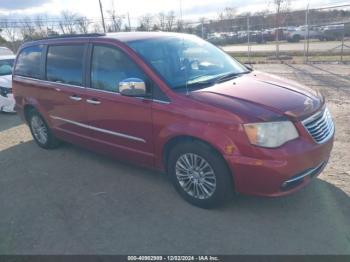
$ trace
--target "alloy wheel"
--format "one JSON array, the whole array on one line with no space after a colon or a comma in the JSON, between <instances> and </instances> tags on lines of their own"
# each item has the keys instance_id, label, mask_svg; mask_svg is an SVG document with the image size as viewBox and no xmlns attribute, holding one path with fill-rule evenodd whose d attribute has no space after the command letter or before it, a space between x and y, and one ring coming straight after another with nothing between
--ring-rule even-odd
<instances>
[{"instance_id":1,"label":"alloy wheel","mask_svg":"<svg viewBox=\"0 0 350 262\"><path fill-rule=\"evenodd\" d=\"M206 199L211 197L214 193L216 189L216 176L214 171L210 164L202 157L196 154L192 153L185 153L179 157L176 163L175 168L177 180L184 191L191 196L198 199Z\"/></svg>"},{"instance_id":2,"label":"alloy wheel","mask_svg":"<svg viewBox=\"0 0 350 262\"><path fill-rule=\"evenodd\" d=\"M33 133L34 136L39 143L44 145L45 144L47 143L48 139L48 130L44 122L39 116L35 115L31 118L31 126Z\"/></svg>"}]
</instances>

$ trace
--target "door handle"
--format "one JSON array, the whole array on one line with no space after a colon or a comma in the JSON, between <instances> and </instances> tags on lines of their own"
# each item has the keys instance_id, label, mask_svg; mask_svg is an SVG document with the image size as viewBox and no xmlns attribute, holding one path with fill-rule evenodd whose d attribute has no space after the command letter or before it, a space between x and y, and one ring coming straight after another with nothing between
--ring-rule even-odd
<instances>
[{"instance_id":1,"label":"door handle","mask_svg":"<svg viewBox=\"0 0 350 262\"><path fill-rule=\"evenodd\" d=\"M81 101L82 99L82 98L75 95L73 95L69 97L71 100L77 101Z\"/></svg>"},{"instance_id":2,"label":"door handle","mask_svg":"<svg viewBox=\"0 0 350 262\"><path fill-rule=\"evenodd\" d=\"M96 99L87 99L86 102L90 104L98 105L102 103L98 100Z\"/></svg>"}]
</instances>

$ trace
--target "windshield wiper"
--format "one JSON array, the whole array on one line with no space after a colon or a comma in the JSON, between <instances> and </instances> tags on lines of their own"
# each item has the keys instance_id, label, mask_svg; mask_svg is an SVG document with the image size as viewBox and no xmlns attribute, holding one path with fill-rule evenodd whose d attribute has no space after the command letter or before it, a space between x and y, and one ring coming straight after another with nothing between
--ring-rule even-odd
<instances>
[{"instance_id":1,"label":"windshield wiper","mask_svg":"<svg viewBox=\"0 0 350 262\"><path fill-rule=\"evenodd\" d=\"M211 81L198 81L200 82L191 83L186 85L186 84L181 85L173 87L173 89L186 89L184 88L192 89L205 87L215 84Z\"/></svg>"},{"instance_id":2,"label":"windshield wiper","mask_svg":"<svg viewBox=\"0 0 350 262\"><path fill-rule=\"evenodd\" d=\"M221 76L215 79L214 80L214 84L220 83L226 81L236 78L238 76L243 75L241 74L246 74L250 73L250 71L246 71L244 72L236 73L232 73L232 72Z\"/></svg>"},{"instance_id":3,"label":"windshield wiper","mask_svg":"<svg viewBox=\"0 0 350 262\"><path fill-rule=\"evenodd\" d=\"M233 79L239 76L239 75L246 74L250 73L250 71L244 71L246 72L234 73L233 72L223 75L219 76L209 80L201 81L196 82L182 85L174 87L173 89L177 89L190 88L188 89L195 88L199 88L211 86L216 84L219 83Z\"/></svg>"}]
</instances>

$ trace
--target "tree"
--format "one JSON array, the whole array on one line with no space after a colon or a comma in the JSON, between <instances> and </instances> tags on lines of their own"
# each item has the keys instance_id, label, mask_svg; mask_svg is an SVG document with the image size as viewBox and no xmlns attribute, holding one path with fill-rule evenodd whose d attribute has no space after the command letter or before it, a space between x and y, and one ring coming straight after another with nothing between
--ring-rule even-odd
<instances>
[{"instance_id":1,"label":"tree","mask_svg":"<svg viewBox=\"0 0 350 262\"><path fill-rule=\"evenodd\" d=\"M175 24L176 18L174 11L171 11L167 13L166 18L166 31L172 32L170 31L172 31Z\"/></svg>"},{"instance_id":2,"label":"tree","mask_svg":"<svg viewBox=\"0 0 350 262\"><path fill-rule=\"evenodd\" d=\"M112 2L112 8L109 10L107 12L112 22L111 26L108 29L108 31L113 32L117 32L121 31L123 19L126 17L119 15L118 15L116 11L114 6L114 2Z\"/></svg>"},{"instance_id":3,"label":"tree","mask_svg":"<svg viewBox=\"0 0 350 262\"><path fill-rule=\"evenodd\" d=\"M0 35L0 43L1 45L6 43L7 42L6 39L5 39ZM0 34L2 33L2 29L0 27Z\"/></svg>"},{"instance_id":4,"label":"tree","mask_svg":"<svg viewBox=\"0 0 350 262\"><path fill-rule=\"evenodd\" d=\"M10 40L8 41L10 49L14 51L16 50L16 45L15 45L17 33L16 22L11 22L6 18L4 18L0 23L0 28L2 28L2 33L6 39Z\"/></svg>"},{"instance_id":5,"label":"tree","mask_svg":"<svg viewBox=\"0 0 350 262\"><path fill-rule=\"evenodd\" d=\"M72 34L76 33L76 31L75 29L77 25L77 21L78 15L67 10L61 12L61 21L59 22L59 26L63 34Z\"/></svg>"},{"instance_id":6,"label":"tree","mask_svg":"<svg viewBox=\"0 0 350 262\"><path fill-rule=\"evenodd\" d=\"M102 27L101 27L100 23L95 23L94 22L92 31L95 33L99 33L103 31Z\"/></svg>"},{"instance_id":7,"label":"tree","mask_svg":"<svg viewBox=\"0 0 350 262\"><path fill-rule=\"evenodd\" d=\"M185 26L184 22L180 19L179 18L176 22L176 31L179 32L183 32L185 27Z\"/></svg>"},{"instance_id":8,"label":"tree","mask_svg":"<svg viewBox=\"0 0 350 262\"><path fill-rule=\"evenodd\" d=\"M85 17L83 16L79 17L76 20L77 25L79 32L84 33L82 34L87 34L89 31L89 27L91 23L91 21Z\"/></svg>"},{"instance_id":9,"label":"tree","mask_svg":"<svg viewBox=\"0 0 350 262\"><path fill-rule=\"evenodd\" d=\"M159 27L161 31L165 31L166 29L166 14L164 12L160 12L158 15L159 25Z\"/></svg>"},{"instance_id":10,"label":"tree","mask_svg":"<svg viewBox=\"0 0 350 262\"><path fill-rule=\"evenodd\" d=\"M236 16L237 10L235 7L225 7L221 12L220 11L218 16L219 20L230 20L234 18Z\"/></svg>"},{"instance_id":11,"label":"tree","mask_svg":"<svg viewBox=\"0 0 350 262\"><path fill-rule=\"evenodd\" d=\"M44 21L47 21L48 19L48 18L41 15L37 15L34 20L35 30L38 34L42 36L42 37L47 36L47 34Z\"/></svg>"},{"instance_id":12,"label":"tree","mask_svg":"<svg viewBox=\"0 0 350 262\"><path fill-rule=\"evenodd\" d=\"M33 22L29 17L26 17L22 19L21 23L20 32L23 40L24 39L32 39L35 32L35 28Z\"/></svg>"},{"instance_id":13,"label":"tree","mask_svg":"<svg viewBox=\"0 0 350 262\"><path fill-rule=\"evenodd\" d=\"M144 31L150 31L152 27L153 17L151 14L147 14L142 16L139 18L139 30Z\"/></svg>"}]
</instances>

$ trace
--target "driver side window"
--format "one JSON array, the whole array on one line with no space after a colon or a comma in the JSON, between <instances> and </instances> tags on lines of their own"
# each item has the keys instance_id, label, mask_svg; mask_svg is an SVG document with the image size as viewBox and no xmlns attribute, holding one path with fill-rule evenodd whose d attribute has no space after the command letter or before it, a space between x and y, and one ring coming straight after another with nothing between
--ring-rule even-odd
<instances>
[{"instance_id":1,"label":"driver side window","mask_svg":"<svg viewBox=\"0 0 350 262\"><path fill-rule=\"evenodd\" d=\"M119 93L119 83L124 80L128 78L137 78L141 79L147 83L145 74L141 71L137 65L125 54L121 51L116 48L112 47L96 45L93 48L91 70L91 88L107 91L115 92Z\"/></svg>"}]
</instances>

